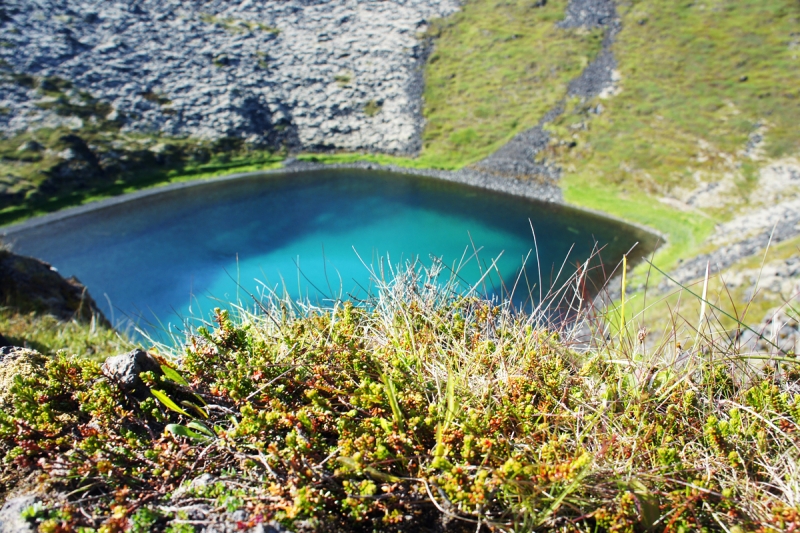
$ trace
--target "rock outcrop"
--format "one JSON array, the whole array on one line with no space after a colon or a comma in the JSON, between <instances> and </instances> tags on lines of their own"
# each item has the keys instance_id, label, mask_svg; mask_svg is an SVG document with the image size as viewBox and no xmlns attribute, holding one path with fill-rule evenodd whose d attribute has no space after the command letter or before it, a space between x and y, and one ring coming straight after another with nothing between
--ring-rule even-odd
<instances>
[{"instance_id":1,"label":"rock outcrop","mask_svg":"<svg viewBox=\"0 0 800 533\"><path fill-rule=\"evenodd\" d=\"M0 305L9 307L24 313L32 312L49 314L61 320L76 320L89 322L93 320L105 326L111 326L85 288L76 277L65 279L49 264L37 259L14 254L9 251L0 249Z\"/></svg>"},{"instance_id":2,"label":"rock outcrop","mask_svg":"<svg viewBox=\"0 0 800 533\"><path fill-rule=\"evenodd\" d=\"M454 13L459 4L454 0L394 0L379 2L364 0L292 0L277 2L265 0L185 2L178 0L111 1L107 0L5 0L0 21L4 42L0 57L8 70L0 92L0 107L10 111L0 115L0 129L10 132L41 126L63 125L79 130L85 120L100 120L93 115L64 114L65 105L80 110L88 95L109 105L105 119L123 124L123 129L211 139L235 136L256 144L284 144L297 147L362 149L408 154L420 149L422 69L427 49L421 37L429 20Z\"/></svg>"},{"instance_id":3,"label":"rock outcrop","mask_svg":"<svg viewBox=\"0 0 800 533\"><path fill-rule=\"evenodd\" d=\"M767 312L763 320L757 325L753 329L758 335L748 330L743 331L741 338L741 345L754 348L761 352L782 352L786 354L797 354L800 349L800 324L797 317L788 312L788 308L776 308Z\"/></svg>"},{"instance_id":4,"label":"rock outcrop","mask_svg":"<svg viewBox=\"0 0 800 533\"><path fill-rule=\"evenodd\" d=\"M39 501L38 497L31 495L26 495L13 498L6 501L0 509L0 533L34 533L36 530L34 525L26 520L21 516L23 511Z\"/></svg>"}]
</instances>

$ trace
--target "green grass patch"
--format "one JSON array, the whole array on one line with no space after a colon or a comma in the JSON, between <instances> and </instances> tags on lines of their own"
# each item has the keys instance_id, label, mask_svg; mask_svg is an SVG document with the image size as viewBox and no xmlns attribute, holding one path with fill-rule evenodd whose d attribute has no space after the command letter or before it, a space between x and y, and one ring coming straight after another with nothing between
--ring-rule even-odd
<instances>
[{"instance_id":1,"label":"green grass patch","mask_svg":"<svg viewBox=\"0 0 800 533\"><path fill-rule=\"evenodd\" d=\"M35 313L20 313L10 308L0 307L0 333L14 346L21 346L33 349L47 355L56 355L60 350L72 355L95 360L102 360L112 354L132 349L133 344L125 335L98 324L88 324L75 321L63 322L49 315L39 315Z\"/></svg>"},{"instance_id":2,"label":"green grass patch","mask_svg":"<svg viewBox=\"0 0 800 533\"><path fill-rule=\"evenodd\" d=\"M429 33L435 37L435 47L426 67L425 108L426 127L423 137L423 148L419 160L425 166L437 168L458 168L486 157L516 134L537 124L541 117L566 95L567 85L598 52L602 37L600 31L568 30L556 27L556 23L563 18L567 0L552 0L545 3L528 0L513 0L502 2L471 0L463 4L461 11L432 25Z\"/></svg>"},{"instance_id":3,"label":"green grass patch","mask_svg":"<svg viewBox=\"0 0 800 533\"><path fill-rule=\"evenodd\" d=\"M587 115L579 105L556 123L554 130L563 138L576 139L584 148L564 157L564 161L596 176L599 184L627 183L653 194L663 194L675 187L692 187L692 174L697 170L718 175L735 170L730 160L745 148L749 136L760 123L767 127L765 151L772 158L800 152L800 140L795 131L800 117L800 63L790 43L800 17L800 6L788 0L745 1L705 0L690 3L659 0L644 0L619 6L623 27L613 48L619 63L621 93L601 103L606 109L598 116ZM583 121L588 127L572 134L566 128L570 122ZM577 173L569 172L564 178L568 183ZM751 184L744 184L744 192L751 190ZM709 144L707 148L700 147L701 141Z\"/></svg>"},{"instance_id":4,"label":"green grass patch","mask_svg":"<svg viewBox=\"0 0 800 533\"><path fill-rule=\"evenodd\" d=\"M572 175L569 180L565 180L564 195L567 202L607 213L619 218L655 229L663 233L667 239L666 246L661 247L655 257L656 264L663 266L673 265L678 259L685 257L698 247L713 231L716 221L712 218L699 213L680 211L661 203L655 198L641 192L621 188L623 187L599 184L588 177L579 182L580 175Z\"/></svg>"},{"instance_id":5,"label":"green grass patch","mask_svg":"<svg viewBox=\"0 0 800 533\"><path fill-rule=\"evenodd\" d=\"M391 165L408 168L430 168L425 161L416 158L383 154L357 153L306 153L298 155L297 159L303 161L325 164L347 164L359 162L365 162L383 165ZM448 170L455 170L457 166L443 167Z\"/></svg>"}]
</instances>

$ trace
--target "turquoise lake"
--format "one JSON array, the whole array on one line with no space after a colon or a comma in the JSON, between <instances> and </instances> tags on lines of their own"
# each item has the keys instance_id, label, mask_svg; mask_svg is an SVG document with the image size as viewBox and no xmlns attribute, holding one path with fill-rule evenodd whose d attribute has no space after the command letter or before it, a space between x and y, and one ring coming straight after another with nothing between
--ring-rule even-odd
<instances>
[{"instance_id":1,"label":"turquoise lake","mask_svg":"<svg viewBox=\"0 0 800 533\"><path fill-rule=\"evenodd\" d=\"M240 301L252 306L251 294L258 298L268 289L325 304L332 297L363 299L374 289L368 268L378 271L416 260L428 267L437 259L452 269L461 264L459 275L465 287L481 279L481 271L499 256L495 269L480 288L488 296L504 296L520 275L524 258L535 248L531 225L535 229L544 288L563 282L597 247L602 249L587 289L591 294L604 277L601 260L608 273L638 241L630 259L635 260L655 248L654 236L632 227L576 210L428 178L379 171L329 170L291 174L265 175L194 186L120 204L14 233L10 238L15 252L44 259L65 275L81 279L110 320L130 320L152 333L162 328L180 329L187 317L206 317L223 302ZM514 299L523 306L531 288L538 296L538 274L535 255L531 252ZM554 278L566 258L567 266L559 279Z\"/></svg>"}]
</instances>

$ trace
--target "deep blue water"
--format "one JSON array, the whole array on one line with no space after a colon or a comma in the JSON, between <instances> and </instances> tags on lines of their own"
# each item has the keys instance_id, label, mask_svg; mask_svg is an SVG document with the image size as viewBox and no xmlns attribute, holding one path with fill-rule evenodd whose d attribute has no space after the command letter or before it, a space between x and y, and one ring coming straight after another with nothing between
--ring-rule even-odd
<instances>
[{"instance_id":1,"label":"deep blue water","mask_svg":"<svg viewBox=\"0 0 800 533\"><path fill-rule=\"evenodd\" d=\"M479 259L471 258L458 272L465 284L476 282L482 274L479 265L488 265L501 254L497 271L485 279L485 292L497 295L514 285L527 254L534 248L531 224L535 229L545 287L563 280L600 245L602 262L613 267L637 241L636 256L653 250L653 236L620 223L566 208L430 179L378 171L328 170L300 174L272 175L208 184L169 192L45 225L14 235L14 251L49 261L65 276L75 275L84 283L107 315L117 321L126 317L145 328L158 324L181 324L184 316L207 316L222 301L251 301L247 293L260 295L266 287L321 301L331 296L363 298L370 289L370 273L365 263L377 270L416 259L429 266L435 256L454 269L480 249ZM531 254L526 269L528 284L523 281L515 296L522 303L530 285L538 282L535 256ZM559 281L553 278L566 258L569 266ZM603 276L598 268L592 281L597 284Z\"/></svg>"}]
</instances>

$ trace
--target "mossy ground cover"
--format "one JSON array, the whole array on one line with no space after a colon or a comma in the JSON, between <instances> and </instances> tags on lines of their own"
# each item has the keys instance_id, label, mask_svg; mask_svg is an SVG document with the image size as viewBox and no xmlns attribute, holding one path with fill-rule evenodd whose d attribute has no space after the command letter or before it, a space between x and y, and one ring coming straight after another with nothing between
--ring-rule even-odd
<instances>
[{"instance_id":1,"label":"mossy ground cover","mask_svg":"<svg viewBox=\"0 0 800 533\"><path fill-rule=\"evenodd\" d=\"M191 531L205 520L192 509L244 510L241 527L274 520L293 530L342 531L692 531L696 530L769 531L800 527L796 480L800 410L799 369L795 358L774 359L778 366L756 364L709 336L693 347L648 352L635 336L615 336L584 351L574 350L568 330L549 327L541 319L469 296L458 296L414 275L394 281L363 308L347 303L323 310L272 300L258 314L218 312L215 326L193 332L183 351L160 350L164 374L142 373L151 394L138 400L104 375L97 362L64 355L50 357L40 370L16 377L0 418L3 490L25 482L65 493L25 513L43 531ZM186 486L203 473L213 476L203 485Z\"/></svg>"},{"instance_id":2,"label":"mossy ground cover","mask_svg":"<svg viewBox=\"0 0 800 533\"><path fill-rule=\"evenodd\" d=\"M134 345L125 334L99 324L87 324L76 321L63 322L49 315L42 315L34 313L21 313L13 309L0 307L0 332L11 345L26 347L47 355L54 355L59 351L89 359L104 360L109 354L131 349Z\"/></svg>"}]
</instances>

